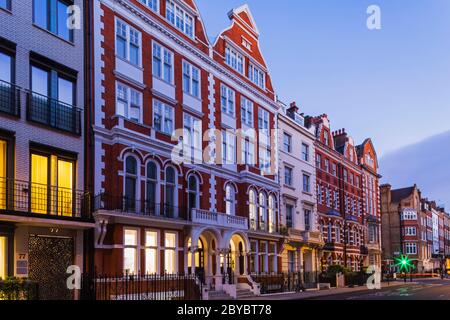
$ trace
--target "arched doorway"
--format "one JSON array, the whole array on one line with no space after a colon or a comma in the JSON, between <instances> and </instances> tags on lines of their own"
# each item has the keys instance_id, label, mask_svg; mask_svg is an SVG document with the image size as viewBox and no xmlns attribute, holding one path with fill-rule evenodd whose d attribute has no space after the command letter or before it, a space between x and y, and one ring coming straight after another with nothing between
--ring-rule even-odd
<instances>
[{"instance_id":1,"label":"arched doorway","mask_svg":"<svg viewBox=\"0 0 450 320\"><path fill-rule=\"evenodd\" d=\"M195 269L195 273L204 283L205 277L205 248L203 240L200 237L198 240L197 246L195 249ZM192 274L193 269L192 262L193 262L192 255L192 241L191 238L188 242L188 274Z\"/></svg>"}]
</instances>

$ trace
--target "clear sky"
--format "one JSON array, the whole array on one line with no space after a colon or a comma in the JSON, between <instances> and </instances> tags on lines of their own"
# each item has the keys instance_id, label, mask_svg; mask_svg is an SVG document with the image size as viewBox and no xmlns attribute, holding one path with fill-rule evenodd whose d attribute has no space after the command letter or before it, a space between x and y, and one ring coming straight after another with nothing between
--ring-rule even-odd
<instances>
[{"instance_id":1,"label":"clear sky","mask_svg":"<svg viewBox=\"0 0 450 320\"><path fill-rule=\"evenodd\" d=\"M197 0L209 37L214 39L229 23L226 12L247 2L250 7L261 34L261 47L269 67L275 88L281 100L288 102L296 100L304 113L312 115L327 113L330 118L333 130L345 127L358 143L371 136L380 156L406 145L415 143L433 135L450 130L450 12L450 0L280 0L276 1L260 0ZM381 7L382 30L372 32L366 28L367 9L372 3Z\"/></svg>"}]
</instances>

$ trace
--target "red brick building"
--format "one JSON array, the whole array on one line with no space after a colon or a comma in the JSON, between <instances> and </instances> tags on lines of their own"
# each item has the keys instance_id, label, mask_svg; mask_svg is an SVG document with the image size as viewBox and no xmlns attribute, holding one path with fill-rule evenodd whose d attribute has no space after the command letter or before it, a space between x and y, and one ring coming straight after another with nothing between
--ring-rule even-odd
<instances>
[{"instance_id":1,"label":"red brick building","mask_svg":"<svg viewBox=\"0 0 450 320\"><path fill-rule=\"evenodd\" d=\"M280 264L278 256L281 240L278 211L279 189L274 168L276 154L269 130L274 127L278 106L266 64L259 47L259 32L247 5L229 12L231 25L220 34L213 43L209 43L197 6L190 0L145 1L95 0L92 5L93 86L95 90L93 103L94 171L96 242L95 264L98 272L108 274L123 273L196 273L204 275L207 285L222 287L222 276L233 274L242 282L251 284L250 273L277 272ZM185 159L180 163L174 160L174 148L179 147ZM210 151L208 159L216 162L202 161L203 149ZM176 129L185 129L183 139L173 135ZM250 135L253 129L259 129L255 136ZM247 132L239 137L239 129ZM218 133L207 130L216 129Z\"/></svg>"},{"instance_id":2,"label":"red brick building","mask_svg":"<svg viewBox=\"0 0 450 320\"><path fill-rule=\"evenodd\" d=\"M367 266L371 264L379 266L381 262L380 253L380 220L377 164L376 153L371 141L367 140L360 146L356 146L352 138L343 130L332 132L327 114L311 119L316 129L316 143L317 197L319 220L325 244L321 260L322 270L331 265L340 265L348 267L354 270L360 270L362 266Z\"/></svg>"}]
</instances>

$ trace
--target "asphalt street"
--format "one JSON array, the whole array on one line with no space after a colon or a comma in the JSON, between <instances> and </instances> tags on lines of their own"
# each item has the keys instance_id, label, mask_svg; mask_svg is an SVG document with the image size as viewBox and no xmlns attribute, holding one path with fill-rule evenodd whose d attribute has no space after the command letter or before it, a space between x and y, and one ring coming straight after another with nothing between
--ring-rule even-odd
<instances>
[{"instance_id":1,"label":"asphalt street","mask_svg":"<svg viewBox=\"0 0 450 320\"><path fill-rule=\"evenodd\" d=\"M397 286L383 288L379 290L367 290L355 292L342 293L340 294L315 297L312 297L306 300L450 300L450 280L448 279L440 280L442 279L427 279L425 280L414 280L414 284L401 285Z\"/></svg>"}]
</instances>

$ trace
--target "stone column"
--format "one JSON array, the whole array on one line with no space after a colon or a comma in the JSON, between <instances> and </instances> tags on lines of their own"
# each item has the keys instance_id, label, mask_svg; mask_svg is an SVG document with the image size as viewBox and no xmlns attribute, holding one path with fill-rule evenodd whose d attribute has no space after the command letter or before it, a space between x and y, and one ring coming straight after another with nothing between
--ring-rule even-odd
<instances>
[{"instance_id":1,"label":"stone column","mask_svg":"<svg viewBox=\"0 0 450 320\"><path fill-rule=\"evenodd\" d=\"M191 274L194 275L196 274L196 260L195 260L197 249L198 251L198 247L191 247Z\"/></svg>"}]
</instances>

